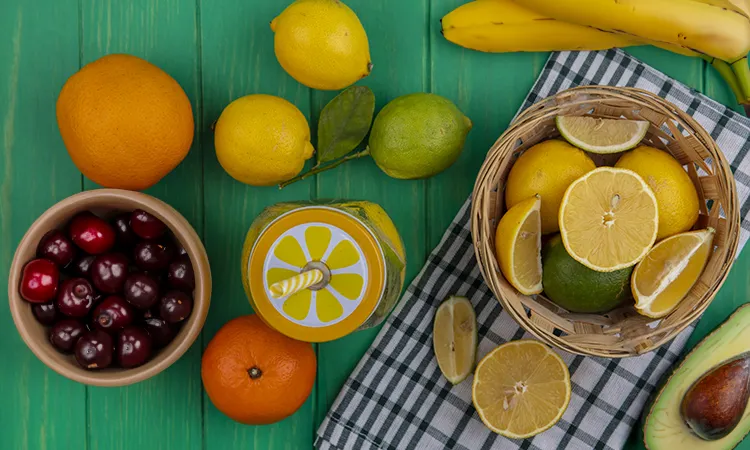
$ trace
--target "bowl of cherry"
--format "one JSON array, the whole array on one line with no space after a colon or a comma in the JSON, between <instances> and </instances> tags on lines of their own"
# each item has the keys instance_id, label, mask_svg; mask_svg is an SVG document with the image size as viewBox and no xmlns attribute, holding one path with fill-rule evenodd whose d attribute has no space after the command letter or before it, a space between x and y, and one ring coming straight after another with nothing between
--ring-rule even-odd
<instances>
[{"instance_id":1,"label":"bowl of cherry","mask_svg":"<svg viewBox=\"0 0 750 450\"><path fill-rule=\"evenodd\" d=\"M56 372L78 382L100 386L124 386L150 378L167 368L184 354L197 338L204 324L210 303L211 277L207 256L201 240L186 219L166 203L142 193L110 189L100 189L73 195L50 208L33 223L18 245L9 274L9 299L12 316L22 338L37 357Z\"/></svg>"}]
</instances>

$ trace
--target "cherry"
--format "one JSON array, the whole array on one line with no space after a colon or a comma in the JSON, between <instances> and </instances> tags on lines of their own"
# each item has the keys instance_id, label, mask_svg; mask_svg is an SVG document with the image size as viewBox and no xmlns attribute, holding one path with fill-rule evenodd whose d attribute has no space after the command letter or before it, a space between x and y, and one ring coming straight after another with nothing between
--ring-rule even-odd
<instances>
[{"instance_id":1,"label":"cherry","mask_svg":"<svg viewBox=\"0 0 750 450\"><path fill-rule=\"evenodd\" d=\"M190 315L193 307L193 299L183 291L169 291L161 300L160 307L160 317L169 323L174 324L181 322Z\"/></svg>"},{"instance_id":2,"label":"cherry","mask_svg":"<svg viewBox=\"0 0 750 450\"><path fill-rule=\"evenodd\" d=\"M78 340L75 345L75 357L79 365L84 368L89 370L102 369L111 365L114 349L112 337L108 334L100 330L94 330L84 333Z\"/></svg>"},{"instance_id":3,"label":"cherry","mask_svg":"<svg viewBox=\"0 0 750 450\"><path fill-rule=\"evenodd\" d=\"M90 277L95 287L100 291L105 293L112 294L121 292L128 274L128 267L129 261L124 255L116 253L111 254L98 255L91 265L90 273Z\"/></svg>"},{"instance_id":4,"label":"cherry","mask_svg":"<svg viewBox=\"0 0 750 450\"><path fill-rule=\"evenodd\" d=\"M52 326L49 337L51 344L59 351L65 353L72 353L74 346L81 335L87 331L86 326L81 322L74 319L63 319Z\"/></svg>"},{"instance_id":5,"label":"cherry","mask_svg":"<svg viewBox=\"0 0 750 450\"><path fill-rule=\"evenodd\" d=\"M174 253L174 249L172 245L166 242L162 243L144 241L137 244L135 248L134 259L135 264L142 270L151 271L157 271L166 269L172 259Z\"/></svg>"},{"instance_id":6,"label":"cherry","mask_svg":"<svg viewBox=\"0 0 750 450\"><path fill-rule=\"evenodd\" d=\"M124 368L131 368L139 366L145 363L151 355L152 345L152 339L148 332L141 328L134 326L127 326L118 334L116 352L119 365Z\"/></svg>"},{"instance_id":7,"label":"cherry","mask_svg":"<svg viewBox=\"0 0 750 450\"><path fill-rule=\"evenodd\" d=\"M124 287L124 294L125 298L129 303L137 308L147 310L153 306L159 299L159 284L154 278L142 273L134 273L129 276L126 281Z\"/></svg>"},{"instance_id":8,"label":"cherry","mask_svg":"<svg viewBox=\"0 0 750 450\"><path fill-rule=\"evenodd\" d=\"M112 223L116 233L116 241L120 248L127 249L131 248L138 242L138 236L133 231L130 221L131 213L122 213L115 217Z\"/></svg>"},{"instance_id":9,"label":"cherry","mask_svg":"<svg viewBox=\"0 0 750 450\"><path fill-rule=\"evenodd\" d=\"M168 266L168 280L171 287L180 290L190 293L195 289L195 278L193 269L189 258L185 256L179 256Z\"/></svg>"},{"instance_id":10,"label":"cherry","mask_svg":"<svg viewBox=\"0 0 750 450\"><path fill-rule=\"evenodd\" d=\"M87 315L93 306L96 293L90 283L86 280L82 278L72 278L63 282L60 287L60 291L57 296L57 306L59 311L64 314L71 317L83 317Z\"/></svg>"},{"instance_id":11,"label":"cherry","mask_svg":"<svg viewBox=\"0 0 750 450\"><path fill-rule=\"evenodd\" d=\"M74 262L72 266L72 271L77 275L81 277L90 277L90 272L91 266L93 262L97 257L93 255L86 255L81 257Z\"/></svg>"},{"instance_id":12,"label":"cherry","mask_svg":"<svg viewBox=\"0 0 750 450\"><path fill-rule=\"evenodd\" d=\"M32 307L32 312L35 317L39 323L46 326L50 326L54 324L59 317L59 315L54 301L50 301L52 302L33 304Z\"/></svg>"},{"instance_id":13,"label":"cherry","mask_svg":"<svg viewBox=\"0 0 750 450\"><path fill-rule=\"evenodd\" d=\"M151 337L154 347L160 348L165 346L171 342L175 335L175 331L172 326L162 319L157 317L148 317L150 318L145 318L144 327Z\"/></svg>"},{"instance_id":14,"label":"cherry","mask_svg":"<svg viewBox=\"0 0 750 450\"><path fill-rule=\"evenodd\" d=\"M104 253L108 251L114 246L115 240L115 232L112 226L102 219L89 212L85 212L77 214L71 221L69 227L70 236L75 244L89 254L95 255Z\"/></svg>"},{"instance_id":15,"label":"cherry","mask_svg":"<svg viewBox=\"0 0 750 450\"><path fill-rule=\"evenodd\" d=\"M132 212L130 222L133 232L144 239L155 239L160 237L166 232L166 225L161 221L149 213L139 209L137 209Z\"/></svg>"},{"instance_id":16,"label":"cherry","mask_svg":"<svg viewBox=\"0 0 750 450\"><path fill-rule=\"evenodd\" d=\"M120 296L113 295L104 299L93 311L93 325L100 330L112 332L120 330L131 323L134 318L134 313L131 306Z\"/></svg>"},{"instance_id":17,"label":"cherry","mask_svg":"<svg viewBox=\"0 0 750 450\"><path fill-rule=\"evenodd\" d=\"M75 250L73 244L64 233L58 230L51 230L44 235L40 241L37 248L37 257L44 258L51 260L61 268L67 267L73 260L75 256Z\"/></svg>"},{"instance_id":18,"label":"cherry","mask_svg":"<svg viewBox=\"0 0 750 450\"><path fill-rule=\"evenodd\" d=\"M33 260L27 263L23 269L22 273L20 289L19 290L22 298L28 302L37 303L45 303L54 299L57 292L60 275L59 270L55 263L50 260L41 258Z\"/></svg>"}]
</instances>

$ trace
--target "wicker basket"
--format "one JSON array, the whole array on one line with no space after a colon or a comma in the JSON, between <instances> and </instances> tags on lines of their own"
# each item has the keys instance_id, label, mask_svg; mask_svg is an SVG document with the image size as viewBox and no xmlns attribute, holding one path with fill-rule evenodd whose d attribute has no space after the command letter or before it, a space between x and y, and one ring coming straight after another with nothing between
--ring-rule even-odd
<instances>
[{"instance_id":1,"label":"wicker basket","mask_svg":"<svg viewBox=\"0 0 750 450\"><path fill-rule=\"evenodd\" d=\"M708 306L726 277L736 254L740 230L739 209L734 179L724 156L707 132L691 117L671 104L649 92L640 89L594 86L570 89L537 103L521 113L490 150L478 177L473 194L472 217L472 234L478 263L485 280L508 313L525 329L548 344L573 353L615 358L634 356L651 351L670 340L700 316ZM643 143L668 151L686 167L701 199L701 212L695 228L700 229L710 226L715 228L714 251L705 270L696 284L676 309L665 318L658 320L639 315L631 305L605 314L576 314L567 312L541 295L527 296L521 294L506 281L499 269L494 250L494 234L497 223L504 212L504 182L515 159L526 149L544 140L559 136L554 121L556 115L590 115L596 117L646 120L652 124ZM612 165L618 155L591 155L597 165Z\"/></svg>"}]
</instances>

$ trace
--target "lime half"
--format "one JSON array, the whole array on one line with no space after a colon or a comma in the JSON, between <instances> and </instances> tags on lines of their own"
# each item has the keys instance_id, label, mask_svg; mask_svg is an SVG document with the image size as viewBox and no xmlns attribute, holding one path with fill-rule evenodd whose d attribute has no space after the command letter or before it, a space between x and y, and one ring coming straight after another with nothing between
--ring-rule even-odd
<instances>
[{"instance_id":1,"label":"lime half","mask_svg":"<svg viewBox=\"0 0 750 450\"><path fill-rule=\"evenodd\" d=\"M477 344L477 328L475 312L471 303L467 298L451 296L439 306L435 316L433 334L433 340L435 355L441 371L448 381L455 385L464 380L473 370L475 363Z\"/></svg>"},{"instance_id":2,"label":"lime half","mask_svg":"<svg viewBox=\"0 0 750 450\"><path fill-rule=\"evenodd\" d=\"M599 154L608 154L622 152L636 147L643 139L649 128L650 122L620 119L604 119L587 116L556 116L556 125L563 138L573 145L586 151Z\"/></svg>"}]
</instances>

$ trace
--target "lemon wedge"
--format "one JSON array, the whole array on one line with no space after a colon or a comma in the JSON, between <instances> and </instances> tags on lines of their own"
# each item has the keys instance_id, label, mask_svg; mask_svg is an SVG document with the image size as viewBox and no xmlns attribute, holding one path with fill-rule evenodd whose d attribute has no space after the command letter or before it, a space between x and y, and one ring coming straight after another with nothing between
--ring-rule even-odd
<instances>
[{"instance_id":1,"label":"lemon wedge","mask_svg":"<svg viewBox=\"0 0 750 450\"><path fill-rule=\"evenodd\" d=\"M467 298L452 296L447 299L439 306L435 316L433 330L433 342L435 355L440 369L448 381L455 385L461 382L473 371L475 363L477 343L477 328L475 311L472 304Z\"/></svg>"},{"instance_id":2,"label":"lemon wedge","mask_svg":"<svg viewBox=\"0 0 750 450\"><path fill-rule=\"evenodd\" d=\"M541 232L541 197L537 195L517 204L508 210L501 219L497 227L495 239L496 253L501 270L505 278L521 293L527 295L542 293Z\"/></svg>"},{"instance_id":3,"label":"lemon wedge","mask_svg":"<svg viewBox=\"0 0 750 450\"><path fill-rule=\"evenodd\" d=\"M650 126L649 122L623 119L605 119L588 116L556 116L556 125L558 130L565 140L577 147L592 153L603 154L616 153L631 149L637 146L645 136Z\"/></svg>"}]
</instances>

